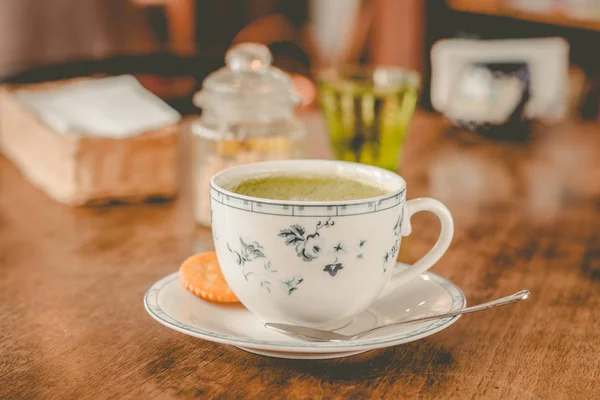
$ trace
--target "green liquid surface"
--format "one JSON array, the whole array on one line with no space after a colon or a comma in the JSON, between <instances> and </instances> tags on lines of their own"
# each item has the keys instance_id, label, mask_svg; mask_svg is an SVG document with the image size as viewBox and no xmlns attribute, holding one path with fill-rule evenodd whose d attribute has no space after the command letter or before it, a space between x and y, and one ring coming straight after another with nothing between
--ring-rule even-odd
<instances>
[{"instance_id":1,"label":"green liquid surface","mask_svg":"<svg viewBox=\"0 0 600 400\"><path fill-rule=\"evenodd\" d=\"M274 176L247 180L232 186L226 189L238 194L267 199L301 201L336 201L362 199L376 197L384 195L390 191L383 188L356 180L341 177L323 176L306 177L294 176Z\"/></svg>"}]
</instances>

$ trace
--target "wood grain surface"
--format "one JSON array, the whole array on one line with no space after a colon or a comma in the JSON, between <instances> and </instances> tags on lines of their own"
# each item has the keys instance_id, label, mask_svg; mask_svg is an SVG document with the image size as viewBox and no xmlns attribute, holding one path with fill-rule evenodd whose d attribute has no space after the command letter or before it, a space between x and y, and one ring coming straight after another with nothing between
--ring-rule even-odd
<instances>
[{"instance_id":1,"label":"wood grain surface","mask_svg":"<svg viewBox=\"0 0 600 400\"><path fill-rule=\"evenodd\" d=\"M432 196L444 202L455 216L456 236L451 248L432 270L460 285L472 305L529 287L533 296L526 302L462 318L448 329L426 339L349 358L327 361L298 361L267 358L180 334L156 323L145 313L141 299L146 289L159 278L176 270L182 261L192 253L212 248L210 232L193 224L189 186L185 185L176 202L94 208L73 208L57 204L26 182L9 162L0 156L0 398L110 399L183 398L302 398L496 398L591 399L600 397L600 126L570 123L549 127L537 126L529 143L490 142L466 133L453 131L438 117L418 113L411 126L402 173L408 181L408 197ZM413 235L403 241L400 260L414 262L431 246L440 228L432 216L418 214L413 220ZM310 131L313 156L327 155L325 134L313 120Z\"/></svg>"}]
</instances>

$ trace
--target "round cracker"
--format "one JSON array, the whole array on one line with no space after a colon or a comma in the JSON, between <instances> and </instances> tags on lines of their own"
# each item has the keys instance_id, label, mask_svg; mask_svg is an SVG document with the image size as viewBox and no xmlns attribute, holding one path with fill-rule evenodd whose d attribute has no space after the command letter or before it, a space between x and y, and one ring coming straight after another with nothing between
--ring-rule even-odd
<instances>
[{"instance_id":1,"label":"round cracker","mask_svg":"<svg viewBox=\"0 0 600 400\"><path fill-rule=\"evenodd\" d=\"M229 287L222 274L215 252L200 253L190 257L184 261L179 270L181 280L185 288L196 295L206 300L222 303L233 303L239 301Z\"/></svg>"}]
</instances>

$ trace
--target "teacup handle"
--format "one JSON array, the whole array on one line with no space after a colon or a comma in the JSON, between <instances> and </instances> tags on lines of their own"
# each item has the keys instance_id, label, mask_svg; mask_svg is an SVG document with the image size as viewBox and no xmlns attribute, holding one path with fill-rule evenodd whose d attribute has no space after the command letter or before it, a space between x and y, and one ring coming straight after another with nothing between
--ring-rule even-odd
<instances>
[{"instance_id":1,"label":"teacup handle","mask_svg":"<svg viewBox=\"0 0 600 400\"><path fill-rule=\"evenodd\" d=\"M452 216L448 209L440 202L434 199L428 198L420 198L407 201L401 235L406 236L411 235L411 226L410 219L416 212L427 211L434 213L440 221L441 225L440 235L432 248L419 260L407 269L393 271L393 275L381 295L382 296L392 291L401 285L415 278L435 265L447 250L452 240L454 232L454 225Z\"/></svg>"}]
</instances>

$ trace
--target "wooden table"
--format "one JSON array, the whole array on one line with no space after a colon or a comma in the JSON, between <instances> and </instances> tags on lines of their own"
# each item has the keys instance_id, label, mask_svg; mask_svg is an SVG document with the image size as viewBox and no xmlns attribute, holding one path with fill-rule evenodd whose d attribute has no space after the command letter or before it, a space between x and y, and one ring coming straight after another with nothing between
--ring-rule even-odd
<instances>
[{"instance_id":1,"label":"wooden table","mask_svg":"<svg viewBox=\"0 0 600 400\"><path fill-rule=\"evenodd\" d=\"M209 230L193 226L188 188L176 202L130 206L73 209L54 203L26 182L6 159L0 158L0 398L314 398L554 398L587 399L600 398L600 126L564 122L561 126L536 128L533 142L525 144L490 142L450 131L440 117L418 114L412 124L402 171L408 182L408 197L431 196L442 200L455 215L456 239L447 254L432 270L459 284L472 305L528 287L533 292L530 301L465 317L446 330L424 340L343 359L327 361L295 361L266 358L180 334L156 323L145 313L141 298L150 284L174 270L189 254L212 248ZM419 214L413 220L413 235L404 241L400 259L413 262L431 246L439 230L432 216ZM318 128L311 129L316 156L326 154L325 137Z\"/></svg>"}]
</instances>

